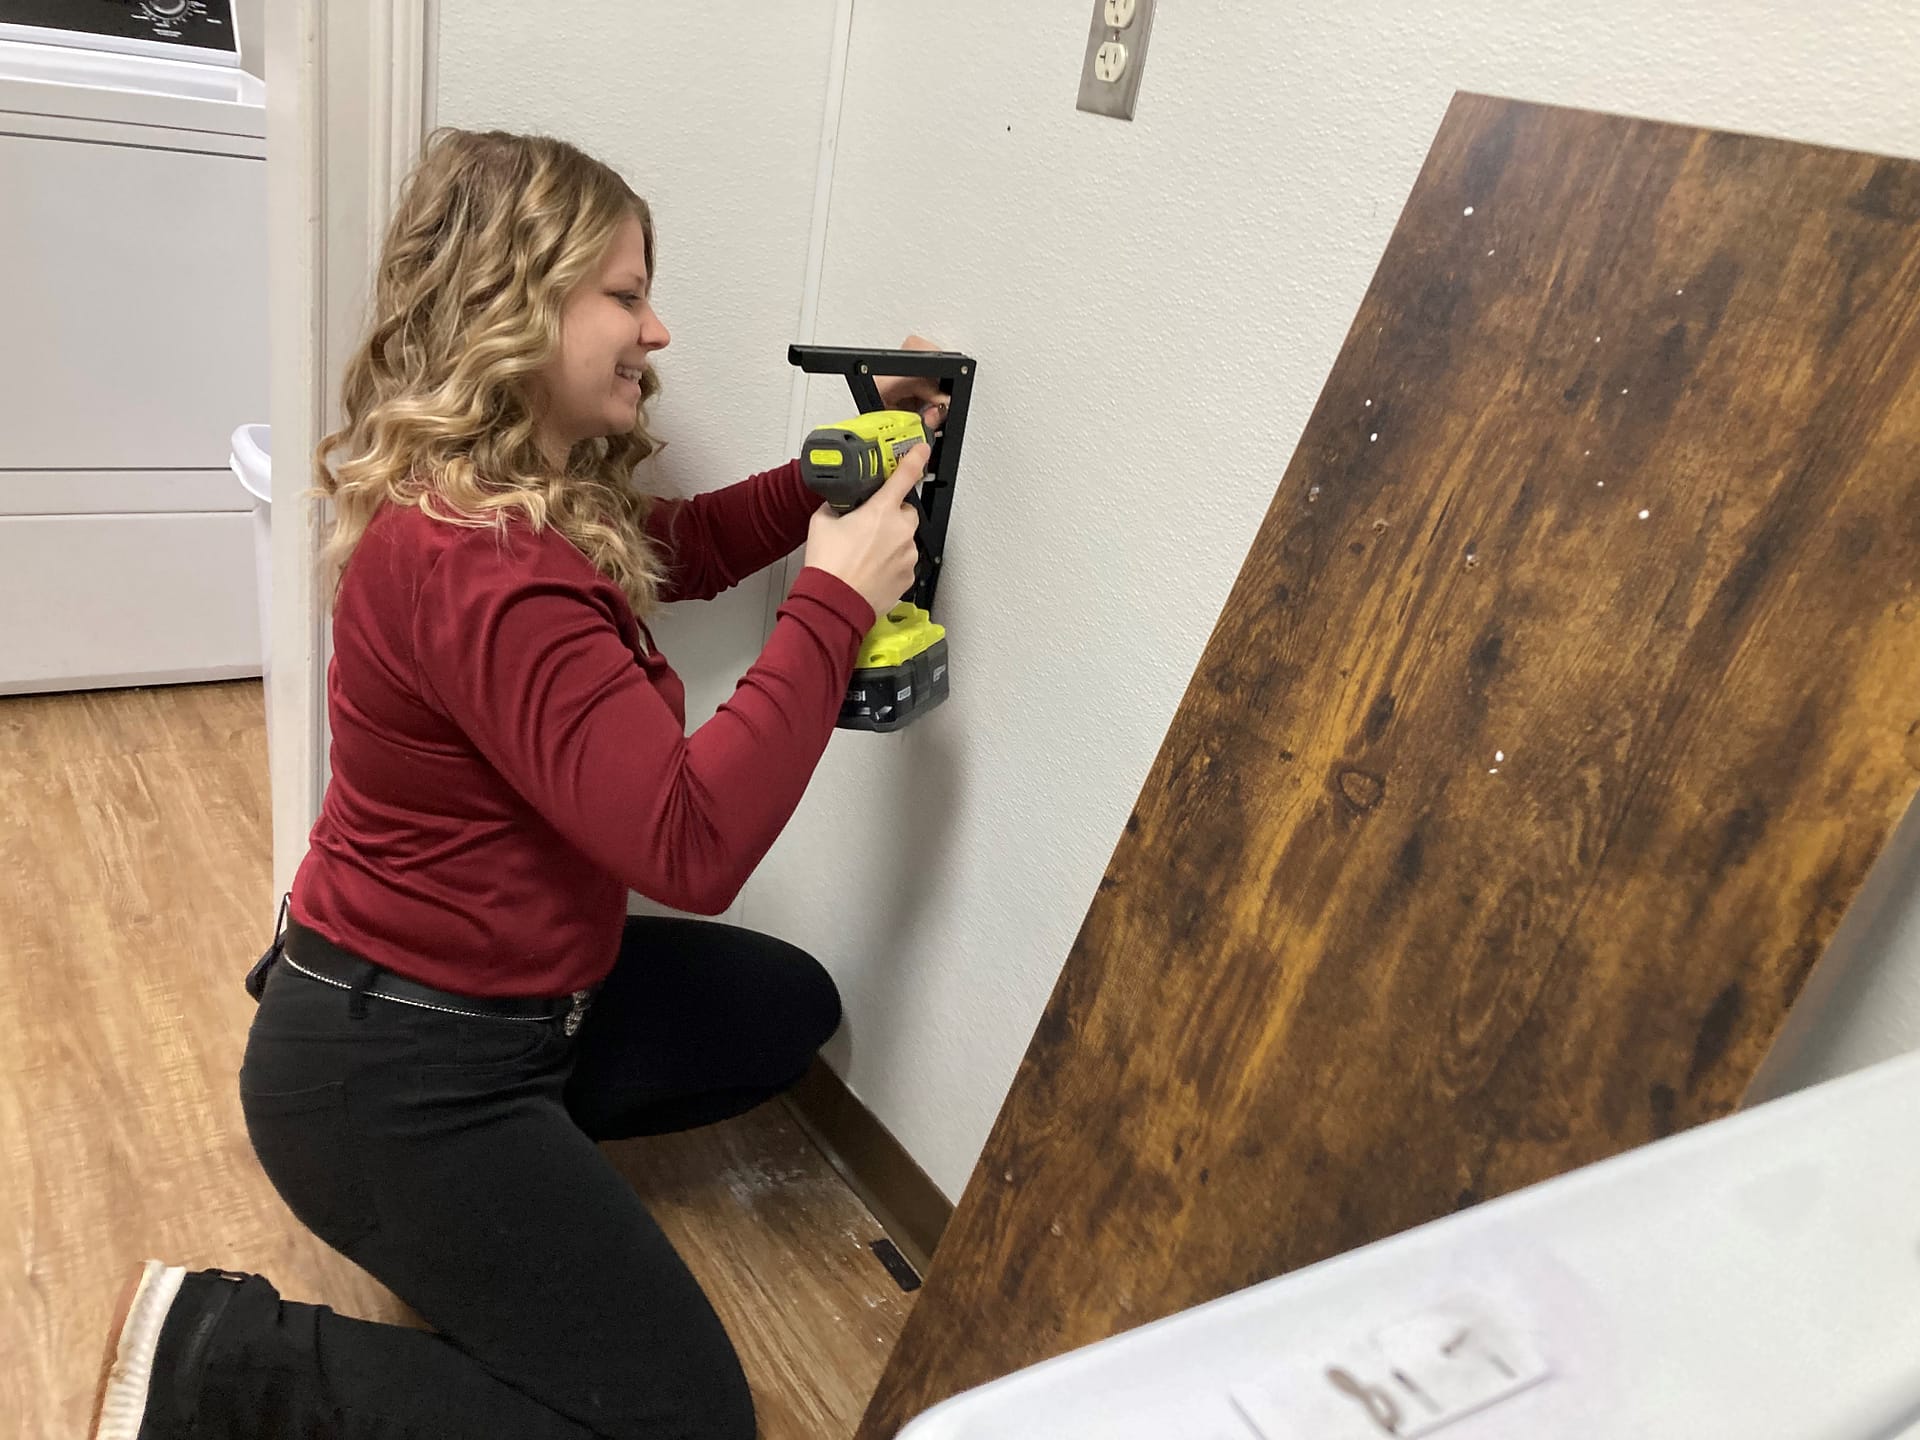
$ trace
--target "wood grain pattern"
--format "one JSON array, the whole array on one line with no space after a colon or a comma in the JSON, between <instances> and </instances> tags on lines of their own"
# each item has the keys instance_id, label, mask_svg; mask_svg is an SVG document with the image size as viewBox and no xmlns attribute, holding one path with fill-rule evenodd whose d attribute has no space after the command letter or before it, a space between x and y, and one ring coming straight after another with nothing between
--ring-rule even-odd
<instances>
[{"instance_id":1,"label":"wood grain pattern","mask_svg":"<svg viewBox=\"0 0 1920 1440\"><path fill-rule=\"evenodd\" d=\"M291 1218L258 1168L246 1138L234 1082L253 1008L239 984L271 914L264 722L258 681L243 684L0 699L0 1007L10 1030L0 1049L0 1416L0 1430L27 1440L65 1440L84 1431L112 1296L129 1265L143 1257L264 1272L291 1298L322 1301L349 1315L417 1324L395 1298ZM741 1350L768 1440L823 1440L849 1434L911 1304L867 1247L879 1227L777 1102L722 1126L608 1148L707 1289Z\"/></svg>"},{"instance_id":2,"label":"wood grain pattern","mask_svg":"<svg viewBox=\"0 0 1920 1440\"><path fill-rule=\"evenodd\" d=\"M935 1401L981 1381L1731 1111L1916 783L1920 746L1920 164L1463 95L1455 100L1158 756L860 1434L880 1438Z\"/></svg>"},{"instance_id":3,"label":"wood grain pattern","mask_svg":"<svg viewBox=\"0 0 1920 1440\"><path fill-rule=\"evenodd\" d=\"M153 1254L181 1264L257 1269L275 1278L291 1296L316 1298L369 1318L402 1319L397 1301L289 1217L251 1156L233 1084L253 1007L237 981L259 949L270 909L264 729L259 683L0 699L0 1005L12 1032L0 1052L0 1346L0 1407L27 1440L83 1435L112 1298L130 1263Z\"/></svg>"},{"instance_id":4,"label":"wood grain pattern","mask_svg":"<svg viewBox=\"0 0 1920 1440\"><path fill-rule=\"evenodd\" d=\"M768 1440L838 1440L851 1434L917 1297L903 1292L869 1248L884 1235L881 1227L827 1162L783 1103L775 1101L735 1121L684 1134L621 1142L606 1148L705 1287L738 1348L755 1396L760 1435Z\"/></svg>"}]
</instances>

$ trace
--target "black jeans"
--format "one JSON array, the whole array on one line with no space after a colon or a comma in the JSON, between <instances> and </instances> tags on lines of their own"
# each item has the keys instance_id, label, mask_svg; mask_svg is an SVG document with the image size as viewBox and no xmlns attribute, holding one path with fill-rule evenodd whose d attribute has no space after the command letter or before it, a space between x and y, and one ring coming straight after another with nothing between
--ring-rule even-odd
<instances>
[{"instance_id":1,"label":"black jeans","mask_svg":"<svg viewBox=\"0 0 1920 1440\"><path fill-rule=\"evenodd\" d=\"M205 1368L189 1401L193 1435L371 1437L752 1437L753 1404L732 1345L700 1287L596 1141L691 1128L743 1112L795 1083L841 1018L834 982L814 959L781 941L718 923L639 917L628 922L618 963L574 1037L559 1020L465 1019L338 990L277 963L270 970L239 1078L248 1129L261 1163L296 1217L408 1302L438 1333L343 1318L324 1307L286 1302L259 1276L235 1290L205 1348Z\"/></svg>"}]
</instances>

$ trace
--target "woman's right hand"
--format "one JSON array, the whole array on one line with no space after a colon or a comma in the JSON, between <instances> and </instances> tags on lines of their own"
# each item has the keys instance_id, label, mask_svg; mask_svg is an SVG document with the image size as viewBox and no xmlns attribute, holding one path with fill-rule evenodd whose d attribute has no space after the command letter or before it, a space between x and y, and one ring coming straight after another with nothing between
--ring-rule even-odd
<instances>
[{"instance_id":1,"label":"woman's right hand","mask_svg":"<svg viewBox=\"0 0 1920 1440\"><path fill-rule=\"evenodd\" d=\"M901 458L894 472L873 496L843 516L825 504L812 516L803 564L835 574L868 600L877 615L884 615L913 584L918 554L915 538L920 515L907 499L921 479L931 452L923 443Z\"/></svg>"}]
</instances>

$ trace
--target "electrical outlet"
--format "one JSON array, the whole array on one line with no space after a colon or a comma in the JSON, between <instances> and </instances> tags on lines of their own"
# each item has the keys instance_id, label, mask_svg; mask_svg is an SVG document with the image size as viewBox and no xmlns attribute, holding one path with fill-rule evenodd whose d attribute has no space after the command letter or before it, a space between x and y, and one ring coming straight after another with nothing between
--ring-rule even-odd
<instances>
[{"instance_id":1,"label":"electrical outlet","mask_svg":"<svg viewBox=\"0 0 1920 1440\"><path fill-rule=\"evenodd\" d=\"M1083 61L1077 104L1078 110L1125 120L1133 118L1153 12L1153 0L1093 0L1092 20Z\"/></svg>"}]
</instances>

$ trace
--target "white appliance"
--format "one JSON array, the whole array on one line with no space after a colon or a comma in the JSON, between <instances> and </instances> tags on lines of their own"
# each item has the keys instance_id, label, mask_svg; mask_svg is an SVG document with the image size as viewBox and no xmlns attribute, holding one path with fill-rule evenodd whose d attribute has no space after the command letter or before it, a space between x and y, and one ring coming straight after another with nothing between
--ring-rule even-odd
<instances>
[{"instance_id":1,"label":"white appliance","mask_svg":"<svg viewBox=\"0 0 1920 1440\"><path fill-rule=\"evenodd\" d=\"M268 348L264 86L242 68L228 0L0 0L0 694L258 675L250 500L228 469L228 440L239 423L266 420Z\"/></svg>"},{"instance_id":2,"label":"white appliance","mask_svg":"<svg viewBox=\"0 0 1920 1440\"><path fill-rule=\"evenodd\" d=\"M902 1428L899 1440L1372 1440L1433 1435L1445 1440L1647 1440L1706 1436L1714 1440L1891 1440L1920 1432L1920 1056L1914 1054L1781 1098L1064 1355L949 1399Z\"/></svg>"}]
</instances>

